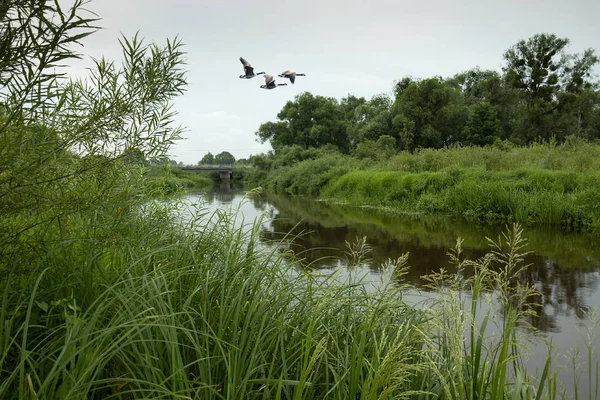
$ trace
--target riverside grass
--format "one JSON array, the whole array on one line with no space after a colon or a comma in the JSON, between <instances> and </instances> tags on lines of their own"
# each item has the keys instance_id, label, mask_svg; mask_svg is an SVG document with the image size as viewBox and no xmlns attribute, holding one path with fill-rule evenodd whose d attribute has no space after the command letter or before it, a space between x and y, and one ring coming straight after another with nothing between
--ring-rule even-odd
<instances>
[{"instance_id":1,"label":"riverside grass","mask_svg":"<svg viewBox=\"0 0 600 400\"><path fill-rule=\"evenodd\" d=\"M324 198L356 204L371 204L393 208L402 211L454 215L482 221L518 221L524 223L557 225L576 230L598 231L600 227L600 185L600 172L576 173L572 171L533 170L523 169L508 171L488 171L480 169L454 169L449 171L411 173L407 172L354 171L339 178L323 189L322 194Z\"/></svg>"},{"instance_id":2,"label":"riverside grass","mask_svg":"<svg viewBox=\"0 0 600 400\"><path fill-rule=\"evenodd\" d=\"M505 244L499 241L485 261L469 261L460 259L460 241L451 261L476 272L471 279L442 272L430 278L433 286L446 293L418 310L403 301L404 287L397 282L405 267L406 255L383 266L382 282L373 287L354 275L313 275L305 272L275 247L259 247L260 221L246 223L239 212L222 210L208 216L200 207L187 217L176 218L176 204L153 202L107 229L107 219L83 217L72 221L71 245L59 246L39 267L27 275L8 275L2 282L0 345L0 398L57 399L133 399L137 398L224 399L394 399L398 398L437 399L490 398L559 398L557 392L547 392L544 387L557 385L550 363L537 382L520 364L526 355L520 346L517 325L527 313L518 291L510 292L508 283L523 267L519 253L522 243L518 226L507 233ZM497 338L486 335L486 321L494 319L492 313L479 325L476 313L486 293L504 305ZM348 250L349 270L359 270L369 252L362 240ZM470 307L463 301L466 291L473 293Z\"/></svg>"},{"instance_id":3,"label":"riverside grass","mask_svg":"<svg viewBox=\"0 0 600 400\"><path fill-rule=\"evenodd\" d=\"M360 160L350 156L313 152L315 157L280 166L275 155L274 167L267 173L254 174L258 179L253 181L250 173L250 182L278 193L307 195L337 202L390 208L403 212L449 215L490 223L503 223L516 221L529 225L555 225L578 231L596 232L600 230L600 155L600 144L572 138L559 145L553 142L537 143L524 147L516 147L509 143L500 142L493 146L440 149L423 149L413 153L401 152L388 159L376 161ZM319 174L306 173L314 167Z\"/></svg>"}]
</instances>

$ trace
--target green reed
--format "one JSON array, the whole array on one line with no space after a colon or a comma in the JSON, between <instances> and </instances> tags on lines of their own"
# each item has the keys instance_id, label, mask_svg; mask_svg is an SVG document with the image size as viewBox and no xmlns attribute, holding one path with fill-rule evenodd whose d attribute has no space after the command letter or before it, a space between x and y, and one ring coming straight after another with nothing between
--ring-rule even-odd
<instances>
[{"instance_id":1,"label":"green reed","mask_svg":"<svg viewBox=\"0 0 600 400\"><path fill-rule=\"evenodd\" d=\"M83 398L301 399L308 398L346 399L449 398L553 398L546 389L557 385L550 360L538 381L523 368L522 328L533 308L527 301L532 289L514 282L522 271L522 231L517 226L492 244L489 255L480 260L463 260L460 243L449 259L457 266L458 274L446 275L443 270L429 279L440 296L421 307L405 303L406 286L400 283L409 258L407 254L386 264L377 282L370 282L359 273L368 260L369 247L363 239L348 244L347 267L333 273L310 273L285 255L285 242L268 248L260 243L261 221L245 221L239 210L221 210L209 215L200 207L185 217L179 217L172 203L151 202L115 222L99 212L72 217L69 240L63 237L36 270L29 271L35 278L11 273L3 282L0 340L0 398L78 399ZM483 304L500 304L498 311Z\"/></svg>"}]
</instances>

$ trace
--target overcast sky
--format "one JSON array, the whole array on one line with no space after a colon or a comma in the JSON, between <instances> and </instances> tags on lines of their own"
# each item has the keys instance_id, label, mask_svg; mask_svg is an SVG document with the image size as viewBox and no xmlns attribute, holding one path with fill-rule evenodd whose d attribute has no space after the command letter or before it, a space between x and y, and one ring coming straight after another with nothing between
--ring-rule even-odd
<instances>
[{"instance_id":1,"label":"overcast sky","mask_svg":"<svg viewBox=\"0 0 600 400\"><path fill-rule=\"evenodd\" d=\"M375 94L391 92L394 81L406 76L421 78L436 76L448 77L476 66L501 71L503 52L518 41L545 32L571 39L568 52L580 52L591 47L600 52L600 0L594 0L387 0L265 0L259 1L219 0L94 0L86 7L102 18L99 24L104 29L85 39L83 53L98 58L103 55L112 60L120 60L119 35L131 37L137 31L148 41L161 42L178 34L186 46L189 87L187 93L176 100L177 121L187 127L186 138L172 148L171 159L194 165L209 151L216 154L227 150L238 159L270 150L270 146L256 141L255 133L261 123L274 120L285 103L304 91L340 99L349 94L370 98ZM308 76L296 79L296 84L269 90L259 89L264 80L261 76L250 80L238 79L243 70L239 56L248 60L256 69L275 76L288 68Z\"/></svg>"}]
</instances>

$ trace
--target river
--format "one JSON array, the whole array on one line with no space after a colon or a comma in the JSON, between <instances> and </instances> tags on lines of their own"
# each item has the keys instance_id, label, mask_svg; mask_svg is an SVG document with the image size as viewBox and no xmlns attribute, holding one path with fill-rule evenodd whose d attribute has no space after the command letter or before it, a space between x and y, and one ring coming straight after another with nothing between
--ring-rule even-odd
<instances>
[{"instance_id":1,"label":"river","mask_svg":"<svg viewBox=\"0 0 600 400\"><path fill-rule=\"evenodd\" d=\"M187 195L187 202L200 205L210 211L219 208L239 209L247 223L264 214L260 236L265 243L281 240L287 234L289 248L302 258L307 267L317 271L343 269L347 243L353 243L365 236L370 249L366 266L372 275L378 275L380 265L407 252L410 269L405 279L419 294L424 289L422 276L438 270L442 267L452 271L447 253L456 243L458 237L463 238L464 255L470 259L477 259L489 251L487 238L496 238L506 230L505 226L487 225L447 218L404 215L380 209L331 204L301 197L277 196L244 197L244 192L221 188L212 193ZM566 388L572 388L575 376L564 354L577 344L585 355L583 331L585 312L600 303L600 246L598 241L588 235L560 231L556 229L524 227L524 235L528 241L526 249L531 252L526 258L528 266L525 279L534 284L540 294L536 300L541 306L537 316L529 322L552 341L557 351L556 366L560 367L559 375ZM541 340L534 348L528 366L532 369L542 369L546 348ZM586 376L582 376L579 386L587 394ZM597 337L596 348L600 352L600 326L594 332ZM582 370L587 372L587 365L583 363ZM595 354L596 362L600 362L600 356Z\"/></svg>"}]
</instances>

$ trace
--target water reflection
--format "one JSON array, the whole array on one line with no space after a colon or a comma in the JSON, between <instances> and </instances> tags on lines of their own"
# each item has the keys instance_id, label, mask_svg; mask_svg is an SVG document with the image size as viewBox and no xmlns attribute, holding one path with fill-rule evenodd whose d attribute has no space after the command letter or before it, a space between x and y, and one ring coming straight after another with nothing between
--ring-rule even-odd
<instances>
[{"instance_id":1,"label":"water reflection","mask_svg":"<svg viewBox=\"0 0 600 400\"><path fill-rule=\"evenodd\" d=\"M238 198L238 202L244 196L238 192L234 192L230 182L221 182L217 190L208 192L202 195L202 199L206 204L211 205L215 204L215 200L218 205L231 204L234 199Z\"/></svg>"},{"instance_id":2,"label":"water reflection","mask_svg":"<svg viewBox=\"0 0 600 400\"><path fill-rule=\"evenodd\" d=\"M408 262L411 268L405 280L422 291L422 276L443 268L453 272L446 252L456 244L457 237L463 238L464 257L476 260L489 250L487 238L496 238L504 231L503 227L483 225L443 218L408 216L371 208L361 208L330 204L298 197L271 196L251 197L242 202L245 194L221 187L217 192L199 196L190 196L191 202L198 202L208 209L225 208L239 209L247 222L266 213L262 226L262 237L265 242L280 241L288 235L284 243L300 257L310 269L337 268L345 260L346 243L365 236L371 248L369 267L374 275L378 273L378 269L388 258L396 258L407 251L410 255ZM529 322L550 337L561 353L556 360L566 360L563 355L575 344L584 349L585 342L578 330L578 320L589 307L600 303L600 247L593 237L549 229L526 228L524 234L529 243L526 250L533 252L525 258L529 266L519 278L523 282L534 283L540 294L531 300L541 305L536 316L531 318ZM544 369L546 347L540 340L527 364L530 371ZM575 380L571 371L563 370L558 373L566 388L572 388ZM580 388L585 391L585 382L579 382Z\"/></svg>"},{"instance_id":3,"label":"water reflection","mask_svg":"<svg viewBox=\"0 0 600 400\"><path fill-rule=\"evenodd\" d=\"M274 240L281 238L283 233L292 232L294 239L288 246L297 254L301 254L306 264L314 268L328 267L342 259L347 248L346 242L355 242L357 237L366 236L371 249L370 255L370 267L375 271L390 258L396 258L409 251L409 264L411 268L405 279L418 288L423 285L422 276L438 270L444 266L450 273L455 271L449 263L448 250L455 246L457 237L463 238L464 257L473 260L483 256L489 249L487 237L496 239L504 231L504 227L482 225L442 218L414 217L368 208L360 208L329 204L297 197L270 196L266 199L256 201L255 206L262 208L267 200L276 210L270 223L263 231L265 239ZM530 321L536 328L546 332L560 330L557 316L580 316L592 304L597 304L590 297L598 292L600 250L593 239L588 236L545 229L528 229L524 233L529 243L527 250L534 252L526 257L526 263L530 265L520 277L520 281L535 284L540 293L539 299L531 299L542 305L537 316Z\"/></svg>"},{"instance_id":4,"label":"water reflection","mask_svg":"<svg viewBox=\"0 0 600 400\"><path fill-rule=\"evenodd\" d=\"M497 238L504 231L504 227L490 226L442 218L408 216L371 208L360 208L326 203L299 197L275 196L250 197L242 208L246 221L270 210L262 228L263 241L280 241L286 236L286 245L310 268L335 268L344 260L348 242L353 243L364 236L371 249L368 266L376 273L385 262L408 252L410 271L404 279L416 287L422 288L423 283L422 276L437 271L442 267L454 272L447 253L456 243L458 236L463 239L464 257L476 260L489 250L487 238ZM529 243L527 247L533 253L526 257L526 263L530 265L520 277L520 281L535 284L540 293L538 298L531 299L542 305L537 316L531 318L532 325L545 332L559 332L563 325L560 318L582 317L585 310L600 301L598 286L600 278L600 249L594 238L585 235L561 232L556 230L526 228L524 233ZM205 204L215 208L223 206L235 207L243 199L243 193L232 191L230 187L218 190L203 197Z\"/></svg>"}]
</instances>

